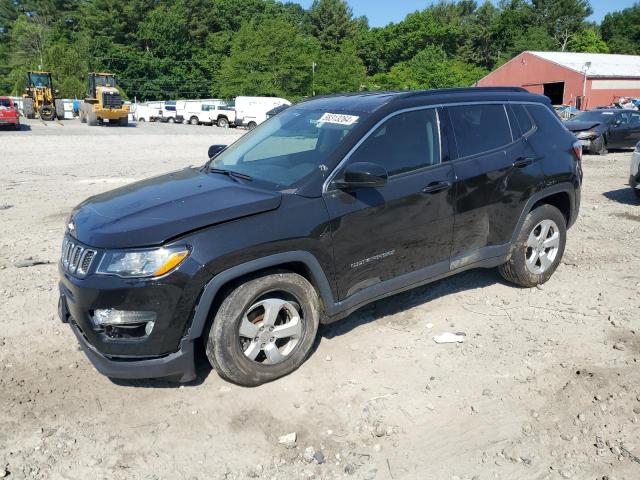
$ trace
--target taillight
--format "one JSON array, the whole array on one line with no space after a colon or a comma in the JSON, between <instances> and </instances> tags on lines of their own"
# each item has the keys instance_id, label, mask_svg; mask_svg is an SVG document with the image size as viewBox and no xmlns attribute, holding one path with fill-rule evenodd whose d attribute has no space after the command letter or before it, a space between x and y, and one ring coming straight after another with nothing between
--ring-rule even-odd
<instances>
[{"instance_id":1,"label":"taillight","mask_svg":"<svg viewBox=\"0 0 640 480\"><path fill-rule=\"evenodd\" d=\"M579 162L580 160L581 162L583 153L582 146L580 142L581 141L577 141L573 143L573 150L576 157Z\"/></svg>"}]
</instances>

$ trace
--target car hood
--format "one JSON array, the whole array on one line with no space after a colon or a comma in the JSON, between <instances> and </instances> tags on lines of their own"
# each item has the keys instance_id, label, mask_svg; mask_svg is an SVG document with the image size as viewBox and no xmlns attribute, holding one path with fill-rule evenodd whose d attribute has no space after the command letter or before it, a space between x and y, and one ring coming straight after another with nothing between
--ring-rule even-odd
<instances>
[{"instance_id":1,"label":"car hood","mask_svg":"<svg viewBox=\"0 0 640 480\"><path fill-rule=\"evenodd\" d=\"M565 126L571 131L581 131L590 129L601 125L601 122L596 122L590 121L592 122L580 121L574 121L568 120L570 121L565 122Z\"/></svg>"},{"instance_id":2,"label":"car hood","mask_svg":"<svg viewBox=\"0 0 640 480\"><path fill-rule=\"evenodd\" d=\"M72 217L72 235L85 244L98 248L126 248L158 245L185 233L205 227L278 208L281 201L281 193L257 189L222 175L204 173L197 168L188 168L183 170L138 182L89 198L73 210Z\"/></svg>"}]
</instances>

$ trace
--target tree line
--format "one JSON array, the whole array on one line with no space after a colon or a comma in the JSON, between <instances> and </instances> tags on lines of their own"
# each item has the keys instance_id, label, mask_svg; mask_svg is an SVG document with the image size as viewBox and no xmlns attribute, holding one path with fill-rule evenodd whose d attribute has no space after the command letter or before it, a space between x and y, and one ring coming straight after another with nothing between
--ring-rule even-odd
<instances>
[{"instance_id":1,"label":"tree line","mask_svg":"<svg viewBox=\"0 0 640 480\"><path fill-rule=\"evenodd\" d=\"M640 2L629 8L608 14L600 25L587 21L592 12L589 0L501 0L497 6L471 0L441 1L384 27L370 28L366 17L355 17L346 0L315 0L308 10L295 3L283 3L273 0L0 0L0 93L20 94L25 87L25 71L42 69L53 72L54 85L64 97L83 97L86 92L86 76L89 71L108 71L116 74L124 96L141 100L215 97L230 98L239 95L281 96L294 100L310 95L363 90L431 88L472 85L478 79L525 50L556 50L607 53L640 54Z\"/></svg>"}]
</instances>

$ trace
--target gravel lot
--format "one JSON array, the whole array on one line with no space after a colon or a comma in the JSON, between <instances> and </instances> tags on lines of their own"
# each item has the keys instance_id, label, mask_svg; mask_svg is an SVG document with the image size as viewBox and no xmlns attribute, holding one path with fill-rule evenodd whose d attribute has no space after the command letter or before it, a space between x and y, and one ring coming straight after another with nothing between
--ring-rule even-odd
<instances>
[{"instance_id":1,"label":"gravel lot","mask_svg":"<svg viewBox=\"0 0 640 480\"><path fill-rule=\"evenodd\" d=\"M301 369L284 379L252 390L225 383L202 362L197 382L181 387L159 381L113 382L97 373L79 349L69 328L57 321L57 262L66 214L85 197L135 180L204 161L209 144L230 142L243 132L202 126L143 124L135 128L88 127L76 121L45 124L33 120L19 132L0 131L0 248L0 477L56 479L280 479L303 478L410 479L640 479L640 257L640 204L626 184L630 152L615 152L603 157L585 156L582 214L570 233L564 261L551 281L537 289L518 289L504 283L494 270L475 270L368 306L340 323L322 329L316 352ZM436 346L431 337L446 331L467 333L465 344ZM296 432L295 445L279 444L279 437ZM18 269L23 260L47 263Z\"/></svg>"}]
</instances>

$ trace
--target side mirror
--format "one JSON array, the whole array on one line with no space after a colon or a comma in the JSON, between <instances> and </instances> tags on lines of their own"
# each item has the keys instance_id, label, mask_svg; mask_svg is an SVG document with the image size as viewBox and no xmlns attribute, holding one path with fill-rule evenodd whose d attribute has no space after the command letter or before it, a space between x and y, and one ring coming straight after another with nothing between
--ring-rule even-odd
<instances>
[{"instance_id":1,"label":"side mirror","mask_svg":"<svg viewBox=\"0 0 640 480\"><path fill-rule=\"evenodd\" d=\"M227 148L227 145L223 145L217 144L209 147L208 151L208 155L209 159L211 159L218 155L220 153Z\"/></svg>"},{"instance_id":2,"label":"side mirror","mask_svg":"<svg viewBox=\"0 0 640 480\"><path fill-rule=\"evenodd\" d=\"M614 121L613 125L616 126L616 127L621 125L622 123L621 119L618 119Z\"/></svg>"},{"instance_id":3,"label":"side mirror","mask_svg":"<svg viewBox=\"0 0 640 480\"><path fill-rule=\"evenodd\" d=\"M366 187L374 188L384 186L388 180L388 173L385 168L377 164L366 162L357 162L347 166L340 179L336 180L335 184L338 188L343 189Z\"/></svg>"}]
</instances>

